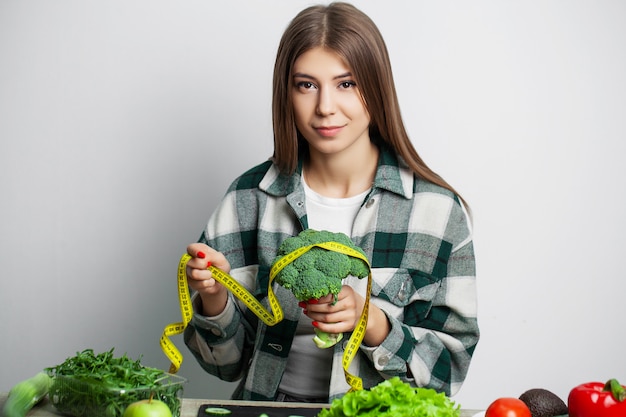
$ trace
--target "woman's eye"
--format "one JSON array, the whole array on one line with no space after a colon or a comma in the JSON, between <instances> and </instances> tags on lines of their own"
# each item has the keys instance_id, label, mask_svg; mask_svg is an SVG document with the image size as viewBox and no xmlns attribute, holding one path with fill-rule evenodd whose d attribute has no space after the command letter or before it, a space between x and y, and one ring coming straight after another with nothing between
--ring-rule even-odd
<instances>
[{"instance_id":1,"label":"woman's eye","mask_svg":"<svg viewBox=\"0 0 626 417\"><path fill-rule=\"evenodd\" d=\"M305 89L306 90L314 88L315 86L312 82L304 81L297 83L297 87L301 89Z\"/></svg>"},{"instance_id":2,"label":"woman's eye","mask_svg":"<svg viewBox=\"0 0 626 417\"><path fill-rule=\"evenodd\" d=\"M345 81L340 83L339 87L344 89L348 89L356 86L356 83L352 81Z\"/></svg>"}]
</instances>

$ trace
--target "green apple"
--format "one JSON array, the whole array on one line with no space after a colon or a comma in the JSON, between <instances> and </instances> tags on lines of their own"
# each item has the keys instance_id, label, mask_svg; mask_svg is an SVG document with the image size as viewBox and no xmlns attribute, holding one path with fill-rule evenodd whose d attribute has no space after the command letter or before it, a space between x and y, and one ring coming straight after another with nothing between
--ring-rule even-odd
<instances>
[{"instance_id":1,"label":"green apple","mask_svg":"<svg viewBox=\"0 0 626 417\"><path fill-rule=\"evenodd\" d=\"M150 398L151 399L142 400L131 403L125 410L122 417L172 417L172 414L168 406L162 401Z\"/></svg>"}]
</instances>

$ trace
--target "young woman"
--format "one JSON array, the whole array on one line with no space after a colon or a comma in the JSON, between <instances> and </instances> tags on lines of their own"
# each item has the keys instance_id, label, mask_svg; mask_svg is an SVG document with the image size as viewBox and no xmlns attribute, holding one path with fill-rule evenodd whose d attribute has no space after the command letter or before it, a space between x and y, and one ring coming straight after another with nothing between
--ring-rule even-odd
<instances>
[{"instance_id":1,"label":"young woman","mask_svg":"<svg viewBox=\"0 0 626 417\"><path fill-rule=\"evenodd\" d=\"M410 141L402 122L386 46L375 24L359 10L345 2L307 8L295 17L281 39L275 64L273 86L274 156L235 179L197 243L189 245L188 282L193 292L194 318L185 333L185 342L205 370L227 381L242 380L232 397L237 399L327 402L349 391L341 365L344 343L329 349L319 349L311 342L314 326L327 333L353 332L365 302L366 280L346 279L334 305L329 296L299 304L288 289L275 288L286 318L275 326L265 326L210 275L208 262L225 271L266 302L269 269L283 240L307 228L343 232L363 249L371 263L373 282L369 315L364 339L350 367L367 389L394 375L417 386L431 387L452 396L464 381L479 335L476 314L475 265L472 238L463 201L456 191L423 163Z\"/></svg>"}]
</instances>

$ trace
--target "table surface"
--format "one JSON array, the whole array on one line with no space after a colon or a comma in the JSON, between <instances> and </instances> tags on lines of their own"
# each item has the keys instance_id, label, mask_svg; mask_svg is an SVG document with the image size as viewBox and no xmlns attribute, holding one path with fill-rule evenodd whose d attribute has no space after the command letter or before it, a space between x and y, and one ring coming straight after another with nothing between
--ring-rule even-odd
<instances>
[{"instance_id":1,"label":"table surface","mask_svg":"<svg viewBox=\"0 0 626 417\"><path fill-rule=\"evenodd\" d=\"M201 405L206 404L219 405L226 406L231 405L235 406L250 405L261 405L268 408L320 408L320 404L302 403L261 402L238 401L230 400L219 400L199 399L183 398L181 413L181 417L197 417L198 411ZM44 399L27 414L27 417L47 417L62 416L55 409L51 402L46 399ZM461 417L471 417L478 413L478 410L461 410ZM8 393L0 393L0 410L2 409L7 397Z\"/></svg>"}]
</instances>

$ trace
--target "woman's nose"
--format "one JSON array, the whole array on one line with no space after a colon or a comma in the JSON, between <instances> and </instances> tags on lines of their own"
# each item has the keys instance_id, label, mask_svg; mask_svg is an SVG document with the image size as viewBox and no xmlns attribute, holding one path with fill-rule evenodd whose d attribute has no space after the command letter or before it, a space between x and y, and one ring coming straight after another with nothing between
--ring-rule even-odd
<instances>
[{"instance_id":1,"label":"woman's nose","mask_svg":"<svg viewBox=\"0 0 626 417\"><path fill-rule=\"evenodd\" d=\"M336 103L333 91L327 88L323 88L319 90L317 107L316 112L317 110L318 115L323 116L334 114L336 110Z\"/></svg>"}]
</instances>

